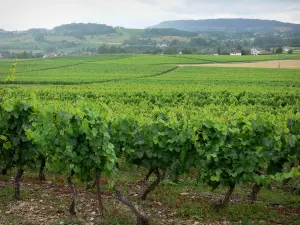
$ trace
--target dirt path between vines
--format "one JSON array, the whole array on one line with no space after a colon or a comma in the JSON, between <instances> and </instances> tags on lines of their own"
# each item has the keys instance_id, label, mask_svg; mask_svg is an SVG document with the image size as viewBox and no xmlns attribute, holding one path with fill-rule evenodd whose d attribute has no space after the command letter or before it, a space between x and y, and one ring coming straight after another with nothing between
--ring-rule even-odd
<instances>
[{"instance_id":1,"label":"dirt path between vines","mask_svg":"<svg viewBox=\"0 0 300 225\"><path fill-rule=\"evenodd\" d=\"M246 63L242 62L242 63L225 63L205 64L181 64L177 66L181 67L185 67L188 66L188 67L192 66L209 67L235 67L254 68L276 68L295 69L300 69L300 60L273 60L271 61L265 61Z\"/></svg>"}]
</instances>

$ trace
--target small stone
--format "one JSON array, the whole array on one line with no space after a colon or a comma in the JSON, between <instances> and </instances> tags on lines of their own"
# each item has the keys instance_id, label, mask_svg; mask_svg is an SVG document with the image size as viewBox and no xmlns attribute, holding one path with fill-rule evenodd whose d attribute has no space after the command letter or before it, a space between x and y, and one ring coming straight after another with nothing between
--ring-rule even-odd
<instances>
[{"instance_id":1,"label":"small stone","mask_svg":"<svg viewBox=\"0 0 300 225\"><path fill-rule=\"evenodd\" d=\"M152 203L152 207L162 206L162 203L161 202L153 201Z\"/></svg>"},{"instance_id":2,"label":"small stone","mask_svg":"<svg viewBox=\"0 0 300 225\"><path fill-rule=\"evenodd\" d=\"M11 211L6 211L5 214L11 214Z\"/></svg>"},{"instance_id":3,"label":"small stone","mask_svg":"<svg viewBox=\"0 0 300 225\"><path fill-rule=\"evenodd\" d=\"M91 219L90 217L90 221L93 221L94 220L93 216Z\"/></svg>"},{"instance_id":4,"label":"small stone","mask_svg":"<svg viewBox=\"0 0 300 225\"><path fill-rule=\"evenodd\" d=\"M58 223L62 225L65 223L61 221L61 222Z\"/></svg>"},{"instance_id":5,"label":"small stone","mask_svg":"<svg viewBox=\"0 0 300 225\"><path fill-rule=\"evenodd\" d=\"M25 203L19 203L21 204L18 206L23 207L27 204Z\"/></svg>"},{"instance_id":6,"label":"small stone","mask_svg":"<svg viewBox=\"0 0 300 225\"><path fill-rule=\"evenodd\" d=\"M196 221L192 224L195 225L199 225L201 223L197 221Z\"/></svg>"},{"instance_id":7,"label":"small stone","mask_svg":"<svg viewBox=\"0 0 300 225\"><path fill-rule=\"evenodd\" d=\"M96 212L94 211L90 214L95 215L96 215Z\"/></svg>"},{"instance_id":8,"label":"small stone","mask_svg":"<svg viewBox=\"0 0 300 225\"><path fill-rule=\"evenodd\" d=\"M183 196L189 195L189 193L184 192L182 193L179 194Z\"/></svg>"}]
</instances>

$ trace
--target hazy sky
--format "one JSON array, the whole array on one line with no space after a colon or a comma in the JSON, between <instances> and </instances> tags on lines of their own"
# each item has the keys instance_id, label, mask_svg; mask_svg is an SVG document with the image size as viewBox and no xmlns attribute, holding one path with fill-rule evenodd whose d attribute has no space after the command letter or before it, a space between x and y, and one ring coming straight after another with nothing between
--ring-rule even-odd
<instances>
[{"instance_id":1,"label":"hazy sky","mask_svg":"<svg viewBox=\"0 0 300 225\"><path fill-rule=\"evenodd\" d=\"M75 22L90 22L106 24L114 26L121 26L133 28L142 28L153 25L166 20L193 19L222 18L250 18L269 19L295 23L300 23L300 0L15 0L11 1L7 0L0 0L0 6L1 10L0 17L0 28L8 30L22 30L35 27L42 28L52 28L58 25Z\"/></svg>"}]
</instances>

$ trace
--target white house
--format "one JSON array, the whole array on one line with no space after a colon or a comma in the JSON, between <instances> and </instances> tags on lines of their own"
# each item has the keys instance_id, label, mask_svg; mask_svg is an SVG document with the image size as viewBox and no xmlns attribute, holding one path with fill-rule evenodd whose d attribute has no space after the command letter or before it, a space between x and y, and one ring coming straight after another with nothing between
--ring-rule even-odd
<instances>
[{"instance_id":1,"label":"white house","mask_svg":"<svg viewBox=\"0 0 300 225\"><path fill-rule=\"evenodd\" d=\"M45 55L42 57L45 58L57 57L57 54L53 53L50 53Z\"/></svg>"},{"instance_id":2,"label":"white house","mask_svg":"<svg viewBox=\"0 0 300 225\"><path fill-rule=\"evenodd\" d=\"M3 58L2 54L0 52L0 59Z\"/></svg>"},{"instance_id":3,"label":"white house","mask_svg":"<svg viewBox=\"0 0 300 225\"><path fill-rule=\"evenodd\" d=\"M229 54L232 56L242 56L242 54L240 50L234 50Z\"/></svg>"},{"instance_id":4,"label":"white house","mask_svg":"<svg viewBox=\"0 0 300 225\"><path fill-rule=\"evenodd\" d=\"M256 48L251 48L250 50L250 54L253 55L257 55L261 54L261 51Z\"/></svg>"},{"instance_id":5,"label":"white house","mask_svg":"<svg viewBox=\"0 0 300 225\"><path fill-rule=\"evenodd\" d=\"M157 47L161 48L165 48L169 46L166 44L157 44Z\"/></svg>"},{"instance_id":6,"label":"white house","mask_svg":"<svg viewBox=\"0 0 300 225\"><path fill-rule=\"evenodd\" d=\"M292 47L287 46L283 46L282 48L284 52L288 52L291 48Z\"/></svg>"}]
</instances>

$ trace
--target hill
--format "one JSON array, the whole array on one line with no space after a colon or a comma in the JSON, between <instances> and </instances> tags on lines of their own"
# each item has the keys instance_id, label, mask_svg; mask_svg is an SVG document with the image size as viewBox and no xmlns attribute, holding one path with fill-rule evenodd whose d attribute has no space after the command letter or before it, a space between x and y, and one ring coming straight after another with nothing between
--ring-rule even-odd
<instances>
[{"instance_id":1,"label":"hill","mask_svg":"<svg viewBox=\"0 0 300 225\"><path fill-rule=\"evenodd\" d=\"M5 31L0 29L0 52L3 58L12 58L18 52L26 52L23 58L37 56L42 57L44 53L57 53L64 55L102 53L148 53L159 54L169 52L175 53L182 51L186 54L194 53L207 54L218 52L221 54L229 54L232 49L249 49L255 46L270 51L271 48L277 48L280 46L300 47L300 25L283 23L275 21L270 21L239 19L223 19L218 20L192 21L176 21L164 22L158 26L175 26L179 28L162 28L130 29L118 26L114 27L103 24L88 23L88 24L79 23L65 24L52 29L34 28L24 31ZM279 31L284 32L279 35Z\"/></svg>"},{"instance_id":2,"label":"hill","mask_svg":"<svg viewBox=\"0 0 300 225\"><path fill-rule=\"evenodd\" d=\"M65 36L72 36L77 37L95 35L99 35L118 34L123 35L121 34L132 33L133 29L129 29L109 26L104 24L100 24L90 23L86 24L82 23L74 23L70 24L67 24L55 27L52 29L52 33L57 34L61 34ZM138 35L147 38L154 37L169 36L192 37L198 36L198 33L194 32L185 31L172 28L160 29L152 28L154 29L136 29ZM39 29L30 29L31 34L33 30L35 33L45 31L47 30Z\"/></svg>"},{"instance_id":3,"label":"hill","mask_svg":"<svg viewBox=\"0 0 300 225\"><path fill-rule=\"evenodd\" d=\"M78 36L97 35L101 35L106 34L117 33L116 29L110 26L108 26L104 24L100 24L90 23L86 24L80 23L74 23L70 24L67 24L55 27L53 30L56 33L62 33L67 36Z\"/></svg>"},{"instance_id":4,"label":"hill","mask_svg":"<svg viewBox=\"0 0 300 225\"><path fill-rule=\"evenodd\" d=\"M172 28L162 28L160 29L154 28L150 29L145 29L141 36L144 37L157 37L170 36L187 37L193 37L198 36L198 33L196 32L192 32L180 30Z\"/></svg>"},{"instance_id":5,"label":"hill","mask_svg":"<svg viewBox=\"0 0 300 225\"><path fill-rule=\"evenodd\" d=\"M281 32L285 32L289 31L300 30L300 24L293 24L270 20L246 19L209 19L205 20L187 20L165 21L150 28L170 28L188 31L222 31L243 32L247 31L256 32L265 31L274 32L276 31Z\"/></svg>"}]
</instances>

